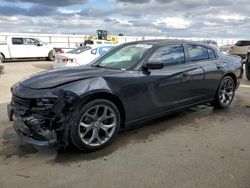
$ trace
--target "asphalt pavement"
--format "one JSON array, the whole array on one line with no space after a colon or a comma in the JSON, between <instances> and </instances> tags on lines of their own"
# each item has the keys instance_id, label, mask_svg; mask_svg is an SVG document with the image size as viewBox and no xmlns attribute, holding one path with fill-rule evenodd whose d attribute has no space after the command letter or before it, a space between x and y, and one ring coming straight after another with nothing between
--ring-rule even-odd
<instances>
[{"instance_id":1,"label":"asphalt pavement","mask_svg":"<svg viewBox=\"0 0 250 188\"><path fill-rule=\"evenodd\" d=\"M91 153L83 153L74 149L60 150L53 148L42 148L23 143L18 137L7 117L6 106L10 99L10 87L19 80L41 71L51 69L53 63L46 61L20 61L5 64L5 74L0 77L0 188L31 187L58 187L62 188L77 187L128 188L153 187L188 188L250 188L250 85L250 81L244 79L236 94L235 99L231 107L225 110L216 110L211 107L200 106L156 120L146 124L140 128L119 134L116 140L109 146L99 151Z\"/></svg>"}]
</instances>

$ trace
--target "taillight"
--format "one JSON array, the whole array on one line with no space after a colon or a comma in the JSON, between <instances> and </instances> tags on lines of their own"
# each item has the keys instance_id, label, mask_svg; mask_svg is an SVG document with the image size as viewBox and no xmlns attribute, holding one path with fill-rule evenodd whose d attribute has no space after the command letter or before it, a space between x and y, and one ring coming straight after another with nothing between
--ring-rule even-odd
<instances>
[{"instance_id":1,"label":"taillight","mask_svg":"<svg viewBox=\"0 0 250 188\"><path fill-rule=\"evenodd\" d=\"M69 59L61 59L61 62L65 64L67 64L69 61Z\"/></svg>"},{"instance_id":2,"label":"taillight","mask_svg":"<svg viewBox=\"0 0 250 188\"><path fill-rule=\"evenodd\" d=\"M58 61L58 63L61 62L65 64L65 65L69 63L76 63L77 62L76 59L71 59L65 58L63 59L58 59L57 63Z\"/></svg>"},{"instance_id":3,"label":"taillight","mask_svg":"<svg viewBox=\"0 0 250 188\"><path fill-rule=\"evenodd\" d=\"M63 54L65 52L61 49L56 52L58 54Z\"/></svg>"}]
</instances>

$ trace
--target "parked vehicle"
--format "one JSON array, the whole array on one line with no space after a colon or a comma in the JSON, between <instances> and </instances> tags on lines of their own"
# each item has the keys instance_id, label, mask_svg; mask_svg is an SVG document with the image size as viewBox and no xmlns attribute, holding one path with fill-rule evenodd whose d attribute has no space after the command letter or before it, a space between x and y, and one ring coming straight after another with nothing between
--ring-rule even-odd
<instances>
[{"instance_id":1,"label":"parked vehicle","mask_svg":"<svg viewBox=\"0 0 250 188\"><path fill-rule=\"evenodd\" d=\"M245 41L241 40L243 41L239 41L233 46L232 47L229 51L230 54L237 55L241 57L242 59L246 59L246 56L248 52L250 49L250 41L244 40Z\"/></svg>"},{"instance_id":2,"label":"parked vehicle","mask_svg":"<svg viewBox=\"0 0 250 188\"><path fill-rule=\"evenodd\" d=\"M218 48L218 45L216 41L212 40L203 40L202 42L206 44L209 44L214 46Z\"/></svg>"},{"instance_id":3,"label":"parked vehicle","mask_svg":"<svg viewBox=\"0 0 250 188\"><path fill-rule=\"evenodd\" d=\"M245 69L246 77L249 81L250 79L250 52L247 53L247 58L245 64Z\"/></svg>"},{"instance_id":4,"label":"parked vehicle","mask_svg":"<svg viewBox=\"0 0 250 188\"><path fill-rule=\"evenodd\" d=\"M228 54L229 50L234 46L231 44L226 44L228 45L224 45L218 48L223 52L227 52Z\"/></svg>"},{"instance_id":5,"label":"parked vehicle","mask_svg":"<svg viewBox=\"0 0 250 188\"><path fill-rule=\"evenodd\" d=\"M80 47L87 46L91 46L106 45L113 45L113 43L109 41L105 40L88 40L90 39L83 41L85 42L80 43L76 43L76 46Z\"/></svg>"},{"instance_id":6,"label":"parked vehicle","mask_svg":"<svg viewBox=\"0 0 250 188\"><path fill-rule=\"evenodd\" d=\"M104 54L113 48L115 47L112 45L108 45L110 46L102 46L96 47L86 46L74 49L66 53L62 54L57 54L56 57L55 62L53 66L54 69L58 68L67 67L71 67L76 66L85 65L89 63L98 57Z\"/></svg>"},{"instance_id":7,"label":"parked vehicle","mask_svg":"<svg viewBox=\"0 0 250 188\"><path fill-rule=\"evenodd\" d=\"M9 38L8 36L6 41L2 43L0 43L0 58L3 59L10 59L15 58L13 59L20 58L47 58L52 61L53 60L54 60L55 53L52 46L45 43L38 39L30 37L14 37L10 36Z\"/></svg>"},{"instance_id":8,"label":"parked vehicle","mask_svg":"<svg viewBox=\"0 0 250 188\"><path fill-rule=\"evenodd\" d=\"M238 57L224 54L215 47L201 43L175 40L149 40L123 44L115 48L86 66L67 69L61 69L40 73L21 81L12 87L12 100L8 108L9 120L15 119L14 128L25 142L43 146L56 145L67 146L70 142L81 150L93 151L102 148L111 142L120 130L181 110L197 105L210 103L217 108L228 108L233 100L235 91L238 87L243 74L242 60Z\"/></svg>"}]
</instances>

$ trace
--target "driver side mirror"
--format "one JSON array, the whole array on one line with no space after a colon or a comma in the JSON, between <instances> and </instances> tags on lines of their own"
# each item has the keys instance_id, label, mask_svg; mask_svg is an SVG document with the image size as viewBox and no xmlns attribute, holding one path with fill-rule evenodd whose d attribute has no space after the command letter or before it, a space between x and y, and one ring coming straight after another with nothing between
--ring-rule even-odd
<instances>
[{"instance_id":1,"label":"driver side mirror","mask_svg":"<svg viewBox=\"0 0 250 188\"><path fill-rule=\"evenodd\" d=\"M145 64L144 67L148 69L163 69L164 66L163 63L155 62L149 62Z\"/></svg>"}]
</instances>

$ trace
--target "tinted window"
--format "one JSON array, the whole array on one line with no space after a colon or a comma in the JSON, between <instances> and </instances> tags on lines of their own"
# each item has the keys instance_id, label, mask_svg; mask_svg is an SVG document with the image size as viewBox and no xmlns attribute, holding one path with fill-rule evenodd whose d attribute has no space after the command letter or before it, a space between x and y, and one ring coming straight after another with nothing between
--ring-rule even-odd
<instances>
[{"instance_id":1,"label":"tinted window","mask_svg":"<svg viewBox=\"0 0 250 188\"><path fill-rule=\"evenodd\" d=\"M209 56L207 48L201 47L203 46L193 45L187 45L188 53L189 51L190 60L191 62L198 61L206 59L209 59Z\"/></svg>"},{"instance_id":2,"label":"tinted window","mask_svg":"<svg viewBox=\"0 0 250 188\"><path fill-rule=\"evenodd\" d=\"M208 49L208 54L210 59L212 59L216 58L215 54L213 50Z\"/></svg>"},{"instance_id":3,"label":"tinted window","mask_svg":"<svg viewBox=\"0 0 250 188\"><path fill-rule=\"evenodd\" d=\"M15 45L20 45L24 44L24 42L23 38L12 38L12 44Z\"/></svg>"},{"instance_id":4,"label":"tinted window","mask_svg":"<svg viewBox=\"0 0 250 188\"><path fill-rule=\"evenodd\" d=\"M250 41L239 41L234 45L237 46L250 46Z\"/></svg>"},{"instance_id":5,"label":"tinted window","mask_svg":"<svg viewBox=\"0 0 250 188\"><path fill-rule=\"evenodd\" d=\"M162 47L157 50L152 56L149 61L149 62L153 62L162 63L168 65L173 65L185 63L185 59L184 50L182 45L171 45L163 47Z\"/></svg>"}]
</instances>

